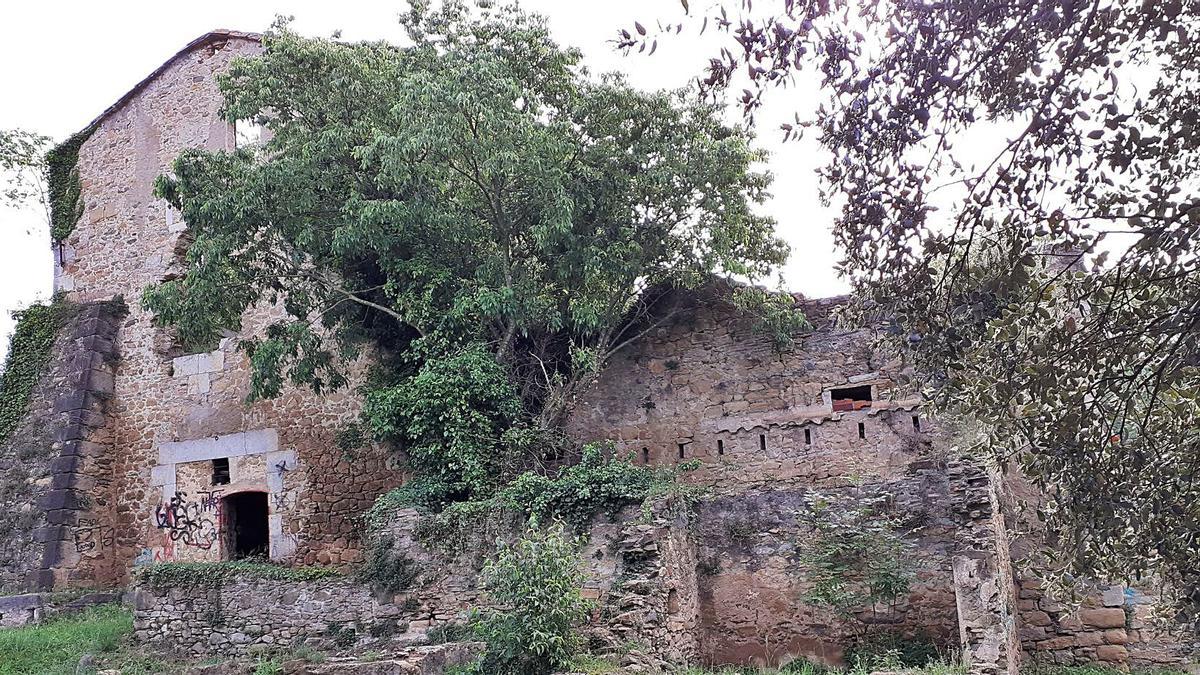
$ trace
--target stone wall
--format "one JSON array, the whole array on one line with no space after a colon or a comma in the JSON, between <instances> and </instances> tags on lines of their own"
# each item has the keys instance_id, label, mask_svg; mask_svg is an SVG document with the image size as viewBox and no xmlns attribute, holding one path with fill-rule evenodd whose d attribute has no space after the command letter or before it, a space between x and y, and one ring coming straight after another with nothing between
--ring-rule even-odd
<instances>
[{"instance_id":1,"label":"stone wall","mask_svg":"<svg viewBox=\"0 0 1200 675\"><path fill-rule=\"evenodd\" d=\"M60 248L57 287L74 300L91 301L123 296L131 299L129 315L115 339L123 358L114 375L110 407L111 487L87 495L95 501L111 500L111 522L102 543L112 549L112 574L97 575L96 581L121 582L133 566L156 561L212 561L230 557L230 497L248 493L268 494L269 555L276 560L346 564L359 559L359 516L381 491L400 482L385 450L371 447L348 457L334 445L334 434L358 414L361 403L353 388L319 395L307 390L286 389L276 400L246 403L250 380L248 358L236 349L239 338L257 335L282 313L274 306L256 306L209 352L185 353L171 331L157 328L136 300L147 286L179 274L188 242L187 224L152 191L155 178L170 171L172 161L185 148L232 150L237 139L232 126L217 115L223 101L214 78L235 58L257 54L262 47L254 35L214 32L192 43L96 121L78 156L84 208L81 220ZM214 480L213 460L230 460L236 480L228 485ZM351 372L356 383L366 367L364 358Z\"/></svg>"},{"instance_id":2,"label":"stone wall","mask_svg":"<svg viewBox=\"0 0 1200 675\"><path fill-rule=\"evenodd\" d=\"M830 501L833 508L845 508L883 497L911 534L907 539L912 551L915 577L908 594L893 605L865 608L851 620L803 600L811 585L800 559L806 545L817 534L807 520L807 498L813 496L810 488L796 486L726 495L700 505L692 529L699 557L700 637L703 664L743 664L776 666L799 658L837 666L844 665L844 649L863 631L882 631L930 641L942 647L953 647L957 643L955 593L951 575L953 525L945 497L949 489L944 473L932 464L898 480L821 490L819 496Z\"/></svg>"},{"instance_id":3,"label":"stone wall","mask_svg":"<svg viewBox=\"0 0 1200 675\"><path fill-rule=\"evenodd\" d=\"M260 651L285 650L303 645L322 650L343 650L355 647L366 649L390 643L392 637L405 630L400 608L390 603L377 601L365 586L345 579L328 579L316 581L282 581L247 577L204 586L181 584L166 589L139 583L134 594L135 617L134 634L139 641L160 650L192 655L225 654L245 655Z\"/></svg>"},{"instance_id":4,"label":"stone wall","mask_svg":"<svg viewBox=\"0 0 1200 675\"><path fill-rule=\"evenodd\" d=\"M705 467L692 478L720 489L738 489L787 481L812 484L843 481L846 477L897 476L936 435L936 425L919 410L916 395L898 387L900 362L873 349L874 337L870 331L840 329L831 316L840 299L800 302L816 329L798 338L796 350L781 355L773 353L768 339L754 332L752 324L729 304L729 287L719 283L694 293L684 293L664 302L660 312L669 318L644 338L617 355L575 405L568 427L583 440L615 439L620 452L652 464L676 463L696 457ZM835 407L832 397L838 388L868 388L873 399L868 407Z\"/></svg>"},{"instance_id":5,"label":"stone wall","mask_svg":"<svg viewBox=\"0 0 1200 675\"><path fill-rule=\"evenodd\" d=\"M106 415L117 357L113 338L125 312L122 302L66 307L72 316L58 331L49 365L32 393L25 417L0 448L0 499L8 514L0 523L0 587L13 590L72 585L93 586L109 576L111 561L105 554L111 550L113 532L109 519L111 510L106 491L111 479L111 432Z\"/></svg>"}]
</instances>

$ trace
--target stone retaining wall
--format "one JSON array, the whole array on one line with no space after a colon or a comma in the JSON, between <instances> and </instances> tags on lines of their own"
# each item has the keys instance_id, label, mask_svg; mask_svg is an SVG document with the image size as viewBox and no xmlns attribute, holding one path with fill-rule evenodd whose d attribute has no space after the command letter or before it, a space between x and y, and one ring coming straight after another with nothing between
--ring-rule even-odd
<instances>
[{"instance_id":1,"label":"stone retaining wall","mask_svg":"<svg viewBox=\"0 0 1200 675\"><path fill-rule=\"evenodd\" d=\"M249 577L207 586L185 585L163 588L140 583L134 594L136 639L152 647L182 654L250 654L261 651L285 650L303 645L317 649L335 650L356 647L366 649L390 643L392 637L407 630L400 607L376 599L367 588L344 578L314 581L277 581Z\"/></svg>"}]
</instances>

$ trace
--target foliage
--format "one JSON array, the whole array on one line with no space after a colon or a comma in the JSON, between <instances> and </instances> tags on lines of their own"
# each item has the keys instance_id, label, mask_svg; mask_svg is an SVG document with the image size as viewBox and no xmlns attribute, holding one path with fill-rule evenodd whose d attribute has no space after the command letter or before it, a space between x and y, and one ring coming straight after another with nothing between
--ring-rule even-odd
<instances>
[{"instance_id":1,"label":"foliage","mask_svg":"<svg viewBox=\"0 0 1200 675\"><path fill-rule=\"evenodd\" d=\"M810 76L824 100L782 127L786 139L814 130L831 159L822 171L827 197L843 206L833 231L847 272L865 301L865 318L890 322L896 342L920 369L934 397L978 430L976 446L1022 468L1048 495L1039 512L1051 534L1047 556L1064 580L1087 574L1114 579L1157 575L1180 600L1197 599L1187 611L1200 628L1200 551L1194 537L1200 514L1200 485L1193 478L1200 453L1200 339L1200 136L1196 111L1200 58L1200 1L1154 3L1099 0L1068 2L969 0L946 3L832 0L775 0L765 15L753 13L750 0L727 0L702 18L735 42L710 61L702 85L711 92L745 84L739 102L751 116L771 89ZM643 28L620 36L626 49L660 38Z\"/></svg>"},{"instance_id":2,"label":"foliage","mask_svg":"<svg viewBox=\"0 0 1200 675\"><path fill-rule=\"evenodd\" d=\"M137 568L135 572L139 581L156 588L167 588L179 586L218 586L240 578L292 582L314 581L342 577L337 569L314 566L288 567L272 563L244 560L219 562L172 562L156 563Z\"/></svg>"},{"instance_id":3,"label":"foliage","mask_svg":"<svg viewBox=\"0 0 1200 675\"><path fill-rule=\"evenodd\" d=\"M83 212L84 204L81 197L82 189L77 163L79 150L95 129L90 127L73 135L65 141L51 149L46 155L45 160L46 189L52 240L58 242L65 240L73 230Z\"/></svg>"},{"instance_id":4,"label":"foliage","mask_svg":"<svg viewBox=\"0 0 1200 675\"><path fill-rule=\"evenodd\" d=\"M45 164L44 151L50 139L35 133L18 129L0 129L0 206L15 206L23 204L36 196L40 201L44 201L41 177Z\"/></svg>"},{"instance_id":5,"label":"foliage","mask_svg":"<svg viewBox=\"0 0 1200 675\"><path fill-rule=\"evenodd\" d=\"M884 510L882 498L865 499L853 506L841 506L819 493L808 497L808 509L801 515L814 530L814 535L800 544L799 564L803 567L809 588L805 595L805 601L832 609L846 618L859 616L868 610L874 615L879 605L892 605L907 593L914 574L908 545L899 533L899 524Z\"/></svg>"},{"instance_id":6,"label":"foliage","mask_svg":"<svg viewBox=\"0 0 1200 675\"><path fill-rule=\"evenodd\" d=\"M486 592L496 608L477 611L473 619L476 635L488 644L488 650L480 666L480 672L499 675L541 675L550 673L568 663L581 645L576 630L587 618L589 603L580 595L583 578L579 553L581 542L570 537L560 523L541 529L529 528L519 541L502 549L485 567L481 578Z\"/></svg>"},{"instance_id":7,"label":"foliage","mask_svg":"<svg viewBox=\"0 0 1200 675\"><path fill-rule=\"evenodd\" d=\"M160 325L174 326L184 341L200 343L240 324L240 316L255 303L280 301L285 316L242 346L251 356L253 397L276 397L288 383L321 391L347 384L346 365L370 344L390 368L367 386L361 441L389 441L405 454L416 480L410 496L431 509L459 500L486 498L516 476L566 452L560 428L580 388L592 380L614 353L670 318L656 303L676 289L697 287L720 275L760 278L786 258L770 220L756 213L769 182L747 132L722 123L720 107L685 93L642 92L616 76L595 77L579 66L580 53L552 41L545 20L512 7L470 9L453 0L434 9L420 2L401 18L413 44L348 43L302 37L281 23L264 37L264 54L235 62L221 81L227 120L258 120L272 132L266 146L233 152L184 151L157 191L181 211L194 239L186 253L186 274L146 289L142 300Z\"/></svg>"},{"instance_id":8,"label":"foliage","mask_svg":"<svg viewBox=\"0 0 1200 675\"><path fill-rule=\"evenodd\" d=\"M776 353L783 353L792 350L795 344L795 335L800 332L811 329L811 325L804 314L797 308L795 298L789 294L769 292L761 288L752 286L744 286L736 289L733 296L734 305L743 313L754 318L753 330L768 337Z\"/></svg>"},{"instance_id":9,"label":"foliage","mask_svg":"<svg viewBox=\"0 0 1200 675\"><path fill-rule=\"evenodd\" d=\"M49 305L35 305L14 313L16 325L11 337L3 371L0 371L0 442L4 441L13 431L24 416L34 387L38 382L52 355L52 350L58 331L74 312L74 306L57 297Z\"/></svg>"},{"instance_id":10,"label":"foliage","mask_svg":"<svg viewBox=\"0 0 1200 675\"><path fill-rule=\"evenodd\" d=\"M388 593L396 593L410 588L420 577L420 569L413 560L402 553L397 553L394 549L394 539L384 536L376 536L371 542L365 562L358 571L358 578Z\"/></svg>"},{"instance_id":11,"label":"foliage","mask_svg":"<svg viewBox=\"0 0 1200 675\"><path fill-rule=\"evenodd\" d=\"M885 670L898 670L915 667L920 668L932 663L937 663L943 660L944 652L927 634L905 635L894 632L871 632L857 637L845 650L845 661L856 669L872 671Z\"/></svg>"},{"instance_id":12,"label":"foliage","mask_svg":"<svg viewBox=\"0 0 1200 675\"><path fill-rule=\"evenodd\" d=\"M409 488L414 494L420 489L422 506L436 507L450 501L493 492L496 486L511 479L520 466L513 443L506 443L505 432L516 424L521 414L520 400L506 370L483 344L472 344L462 350L424 363L415 374L392 385L376 389L368 394L364 417L369 421L373 437L394 442L404 449L409 466L416 474L420 485Z\"/></svg>"},{"instance_id":13,"label":"foliage","mask_svg":"<svg viewBox=\"0 0 1200 675\"><path fill-rule=\"evenodd\" d=\"M581 458L577 463L565 467L552 477L527 471L503 490L502 497L513 508L543 522L559 518L579 529L585 528L596 513L614 513L623 507L663 495L676 484L680 474L698 467L697 463L685 463L672 467L652 467L633 464L632 457L606 459L603 447L597 443L584 446Z\"/></svg>"},{"instance_id":14,"label":"foliage","mask_svg":"<svg viewBox=\"0 0 1200 675\"><path fill-rule=\"evenodd\" d=\"M50 620L44 624L0 630L0 675L67 675L75 673L77 665L84 654L112 653L119 648L124 637L133 631L132 613L120 605L107 605L87 609L79 613Z\"/></svg>"},{"instance_id":15,"label":"foliage","mask_svg":"<svg viewBox=\"0 0 1200 675\"><path fill-rule=\"evenodd\" d=\"M471 539L485 539L512 522L514 516L541 522L562 521L578 530L584 530L597 513L613 513L628 505L642 503L647 509L652 501L675 498L691 503L700 497L702 489L682 484L679 480L681 474L699 468L695 460L668 467L636 466L630 457L605 458L605 446L591 443L583 448L579 461L562 467L554 474L530 471L523 473L489 497L451 503L439 511L425 514L414 535L427 544L450 550L459 550ZM396 510L404 508L427 508L428 496L423 491L426 482L417 479L381 495L366 514L368 529L375 530L388 523Z\"/></svg>"}]
</instances>

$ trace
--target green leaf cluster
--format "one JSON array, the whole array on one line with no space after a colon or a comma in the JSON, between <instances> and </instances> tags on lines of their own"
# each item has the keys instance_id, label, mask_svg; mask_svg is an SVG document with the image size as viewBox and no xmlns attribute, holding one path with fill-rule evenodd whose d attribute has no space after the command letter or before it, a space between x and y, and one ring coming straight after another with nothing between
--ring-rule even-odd
<instances>
[{"instance_id":1,"label":"green leaf cluster","mask_svg":"<svg viewBox=\"0 0 1200 675\"><path fill-rule=\"evenodd\" d=\"M3 370L0 374L0 442L6 440L24 416L34 388L50 360L58 331L67 322L74 311L74 306L57 297L49 304L32 306L14 313L16 325L11 338Z\"/></svg>"},{"instance_id":2,"label":"green leaf cluster","mask_svg":"<svg viewBox=\"0 0 1200 675\"><path fill-rule=\"evenodd\" d=\"M519 541L501 549L485 567L482 576L483 585L494 607L476 611L472 619L475 634L488 644L488 649L476 672L500 675L541 675L553 672L580 650L581 642L576 629L587 620L590 603L582 597L581 588L584 580L580 555L581 542L568 534L560 523L541 529L530 527Z\"/></svg>"},{"instance_id":3,"label":"green leaf cluster","mask_svg":"<svg viewBox=\"0 0 1200 675\"><path fill-rule=\"evenodd\" d=\"M138 581L155 588L169 588L179 586L203 586L218 587L229 581L240 579L258 579L274 581L295 582L314 581L342 577L341 573L333 568L313 566L289 567L260 561L240 560L217 562L172 562L156 563L137 568L135 573Z\"/></svg>"},{"instance_id":4,"label":"green leaf cluster","mask_svg":"<svg viewBox=\"0 0 1200 675\"><path fill-rule=\"evenodd\" d=\"M252 398L279 396L285 386L307 386L319 392L347 384L347 365L366 351L390 365L367 385L361 440L389 443L403 453L415 478L409 495L428 508L493 494L521 473L567 453L560 428L578 393L616 352L662 320L654 304L674 289L696 287L716 276L762 277L787 257L772 221L757 212L770 180L747 132L724 124L719 107L692 94L640 91L617 76L593 76L580 66L578 52L554 42L544 19L511 6L475 9L453 0L433 9L419 2L402 19L412 41L405 49L384 43L346 43L302 37L281 23L264 37L264 54L235 62L221 81L227 120L255 120L272 132L265 145L231 152L185 151L158 185L158 193L179 209L193 239L185 254L186 274L146 289L142 303L189 344L212 342L254 305L275 304L283 313L263 334L242 342L252 364Z\"/></svg>"},{"instance_id":5,"label":"green leaf cluster","mask_svg":"<svg viewBox=\"0 0 1200 675\"><path fill-rule=\"evenodd\" d=\"M578 461L561 467L554 472L526 471L498 489L490 496L450 503L436 513L427 513L418 526L417 537L423 541L442 548L455 549L474 534L493 525L498 528L505 523L490 523L491 519L514 515L537 522L563 522L579 531L585 530L597 513L613 513L629 505L676 497L690 503L701 496L702 488L684 485L679 480L681 475L700 466L695 460L668 467L654 467L634 464L631 457L610 457L611 448L600 444L590 444L584 447ZM418 478L382 495L367 513L366 520L370 529L377 530L386 525L396 510L404 508L431 509L427 482Z\"/></svg>"},{"instance_id":6,"label":"green leaf cluster","mask_svg":"<svg viewBox=\"0 0 1200 675\"><path fill-rule=\"evenodd\" d=\"M914 573L910 555L911 546L904 540L899 523L885 511L881 498L858 500L852 505L837 504L831 497L815 493L808 497L807 510L801 515L813 529L813 535L800 545L799 563L803 568L808 587L804 597L807 602L830 608L845 618L852 618L864 612L876 613L878 605L891 605L908 592Z\"/></svg>"},{"instance_id":7,"label":"green leaf cluster","mask_svg":"<svg viewBox=\"0 0 1200 675\"><path fill-rule=\"evenodd\" d=\"M83 212L82 188L78 168L78 157L80 148L94 131L95 127L90 127L73 135L63 142L53 148L46 154L45 163L47 194L52 241L62 242L71 234Z\"/></svg>"}]
</instances>

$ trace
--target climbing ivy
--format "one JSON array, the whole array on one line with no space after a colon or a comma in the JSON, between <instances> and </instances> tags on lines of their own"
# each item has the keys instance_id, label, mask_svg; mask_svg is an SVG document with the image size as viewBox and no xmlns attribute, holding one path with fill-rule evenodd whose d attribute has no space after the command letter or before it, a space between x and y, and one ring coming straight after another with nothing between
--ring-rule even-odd
<instances>
[{"instance_id":1,"label":"climbing ivy","mask_svg":"<svg viewBox=\"0 0 1200 675\"><path fill-rule=\"evenodd\" d=\"M46 156L46 177L50 214L51 235L54 242L61 242L69 236L82 214L84 205L81 196L82 189L77 165L80 148L96 128L93 126L76 133L60 144L51 149Z\"/></svg>"},{"instance_id":2,"label":"climbing ivy","mask_svg":"<svg viewBox=\"0 0 1200 675\"><path fill-rule=\"evenodd\" d=\"M138 580L154 588L167 588L179 586L218 586L238 578L246 578L279 581L304 582L339 577L343 575L334 568L315 566L289 567L265 562L245 560L220 562L171 562L157 563L138 568L136 574Z\"/></svg>"},{"instance_id":3,"label":"climbing ivy","mask_svg":"<svg viewBox=\"0 0 1200 675\"><path fill-rule=\"evenodd\" d=\"M57 297L49 304L31 306L24 310L14 313L17 323L11 338L3 370L0 374L0 442L5 441L23 417L33 390L52 354L52 349L58 330L70 316L74 306Z\"/></svg>"}]
</instances>

